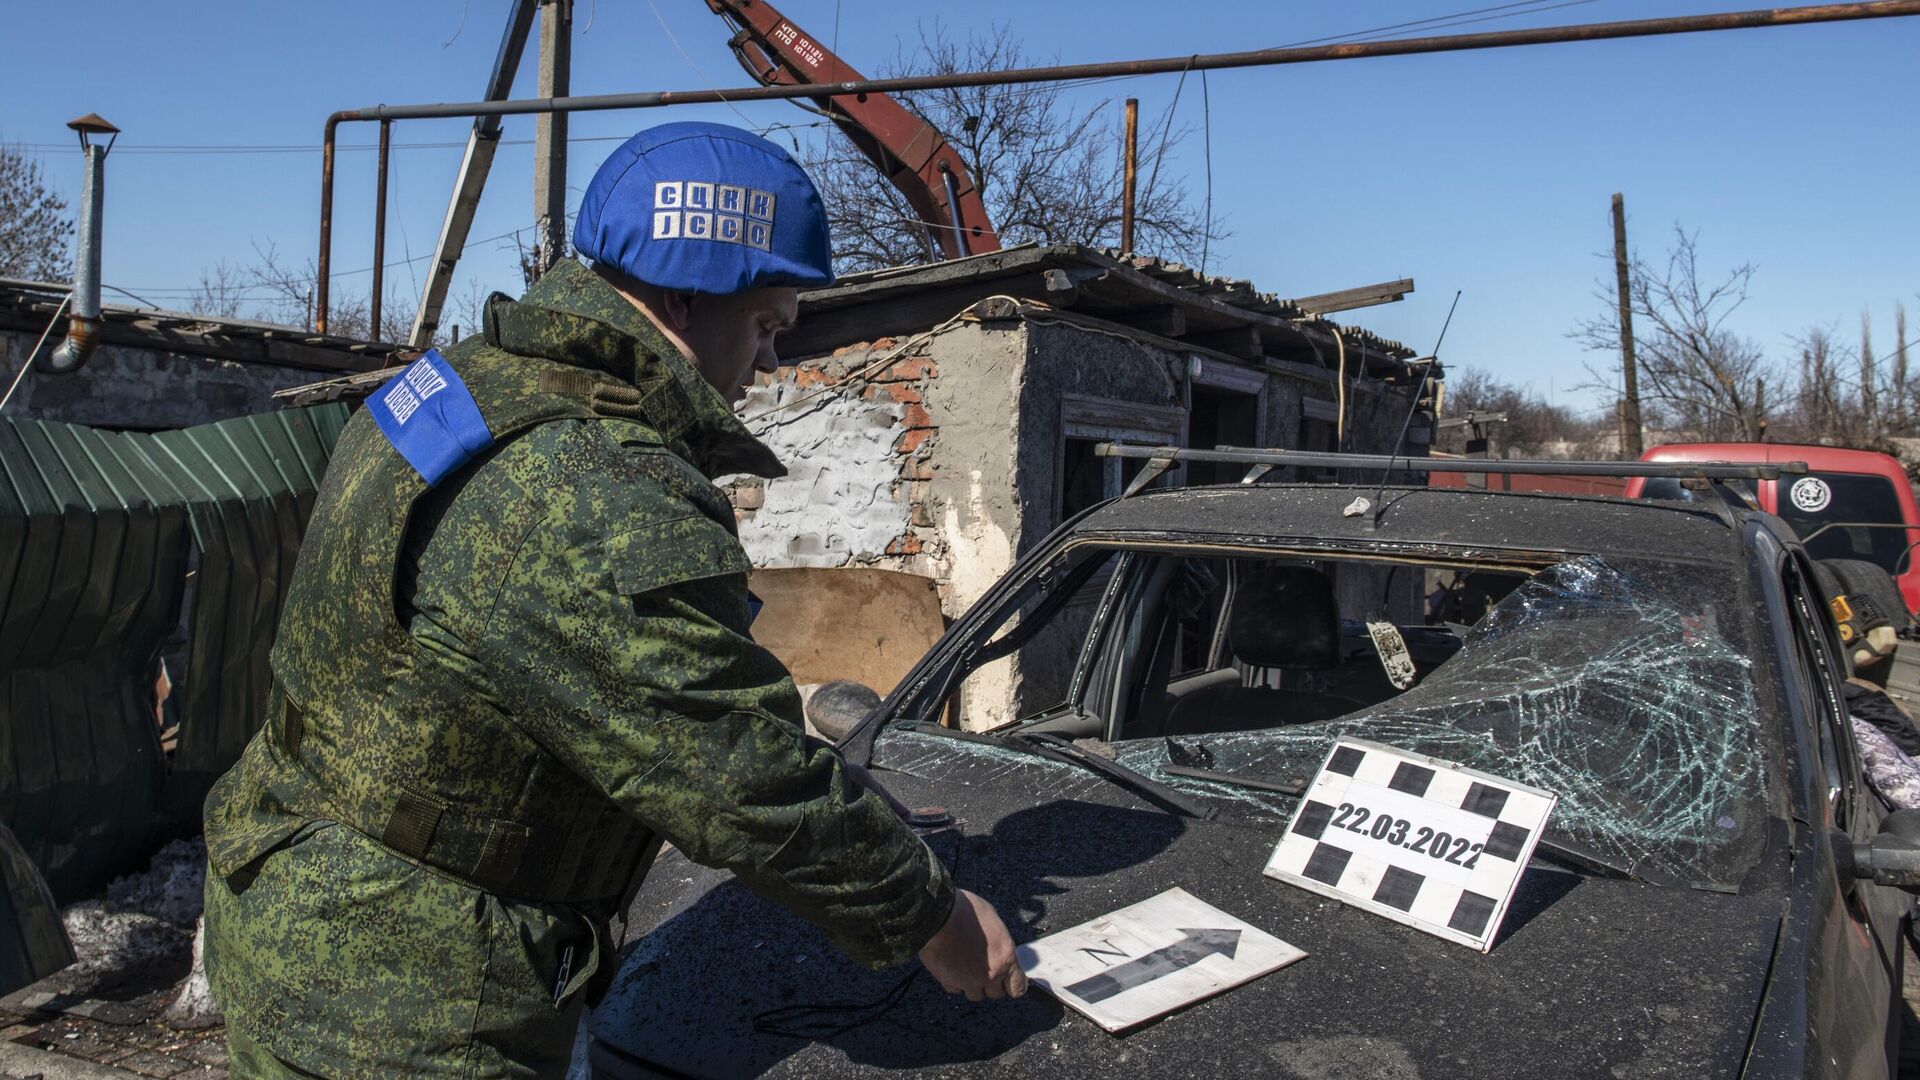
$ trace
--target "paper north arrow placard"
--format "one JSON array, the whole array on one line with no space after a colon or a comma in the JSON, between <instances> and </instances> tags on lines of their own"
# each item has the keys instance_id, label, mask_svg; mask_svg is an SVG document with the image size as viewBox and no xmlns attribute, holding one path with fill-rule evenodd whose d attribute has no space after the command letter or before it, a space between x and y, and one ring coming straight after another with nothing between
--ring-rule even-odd
<instances>
[{"instance_id":1,"label":"paper north arrow placard","mask_svg":"<svg viewBox=\"0 0 1920 1080\"><path fill-rule=\"evenodd\" d=\"M1257 978L1306 956L1303 951L1205 903L1176 887L1145 901L1037 941L1019 949L1019 958L1031 981L1109 1031L1120 1031Z\"/></svg>"}]
</instances>

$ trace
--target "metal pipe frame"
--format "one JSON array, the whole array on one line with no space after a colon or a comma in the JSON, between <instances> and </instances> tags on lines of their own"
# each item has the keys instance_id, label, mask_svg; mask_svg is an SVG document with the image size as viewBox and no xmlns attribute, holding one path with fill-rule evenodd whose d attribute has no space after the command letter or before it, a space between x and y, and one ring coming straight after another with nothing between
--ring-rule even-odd
<instances>
[{"instance_id":1,"label":"metal pipe frame","mask_svg":"<svg viewBox=\"0 0 1920 1080\"><path fill-rule=\"evenodd\" d=\"M488 123L497 139L497 116L651 108L687 104L713 104L815 97L823 94L887 94L934 89L1063 81L1307 63L1605 40L1920 15L1920 0L1871 0L1867 2L1816 5L1515 30L1122 61L817 84L754 86L729 89L687 90L395 106L383 105L338 111L327 117L323 136L320 247L317 261L316 328L325 333L330 261L332 201L337 128L341 123L468 117Z\"/></svg>"},{"instance_id":2,"label":"metal pipe frame","mask_svg":"<svg viewBox=\"0 0 1920 1080\"><path fill-rule=\"evenodd\" d=\"M1724 479L1777 479L1780 475L1807 473L1805 462L1753 464L1722 462L1564 461L1541 459L1452 459L1329 452L1226 448L1211 450L1102 443L1095 447L1096 456L1177 462L1182 461L1215 462L1258 466L1356 469L1372 471L1487 473L1491 474Z\"/></svg>"}]
</instances>

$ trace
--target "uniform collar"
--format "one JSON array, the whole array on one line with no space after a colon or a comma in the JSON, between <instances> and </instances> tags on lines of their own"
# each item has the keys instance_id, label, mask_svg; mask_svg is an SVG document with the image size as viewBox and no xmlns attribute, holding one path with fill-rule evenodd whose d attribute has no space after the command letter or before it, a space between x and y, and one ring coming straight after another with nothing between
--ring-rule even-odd
<instances>
[{"instance_id":1,"label":"uniform collar","mask_svg":"<svg viewBox=\"0 0 1920 1080\"><path fill-rule=\"evenodd\" d=\"M602 372L643 391L645 420L709 478L744 472L772 479L786 474L772 451L753 436L718 393L649 319L595 273L576 259L561 259L516 302L498 295L489 303L486 321L487 341L512 353L539 356L562 364Z\"/></svg>"}]
</instances>

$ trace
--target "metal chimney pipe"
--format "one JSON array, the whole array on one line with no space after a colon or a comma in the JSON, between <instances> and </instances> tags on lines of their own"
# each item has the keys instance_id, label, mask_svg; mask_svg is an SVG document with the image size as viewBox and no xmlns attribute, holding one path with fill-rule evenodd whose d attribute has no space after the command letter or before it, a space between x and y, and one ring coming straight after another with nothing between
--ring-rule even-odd
<instances>
[{"instance_id":1,"label":"metal chimney pipe","mask_svg":"<svg viewBox=\"0 0 1920 1080\"><path fill-rule=\"evenodd\" d=\"M93 113L71 122L68 126L79 133L85 159L84 176L68 335L44 360L41 367L49 373L64 374L75 372L85 364L97 347L101 325L101 285L102 213L104 194L104 164L113 140L104 145L92 144L89 134L117 134L119 130Z\"/></svg>"}]
</instances>

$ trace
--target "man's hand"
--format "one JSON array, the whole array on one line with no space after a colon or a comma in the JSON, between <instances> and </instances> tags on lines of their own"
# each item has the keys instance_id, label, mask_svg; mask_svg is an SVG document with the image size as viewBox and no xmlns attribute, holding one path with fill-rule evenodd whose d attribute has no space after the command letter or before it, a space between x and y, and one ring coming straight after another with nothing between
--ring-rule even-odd
<instances>
[{"instance_id":1,"label":"man's hand","mask_svg":"<svg viewBox=\"0 0 1920 1080\"><path fill-rule=\"evenodd\" d=\"M1029 983L1015 956L1015 947L1005 926L991 905L967 890L956 890L953 911L944 927L918 953L922 963L948 993L964 994L969 1001L1023 996Z\"/></svg>"}]
</instances>

